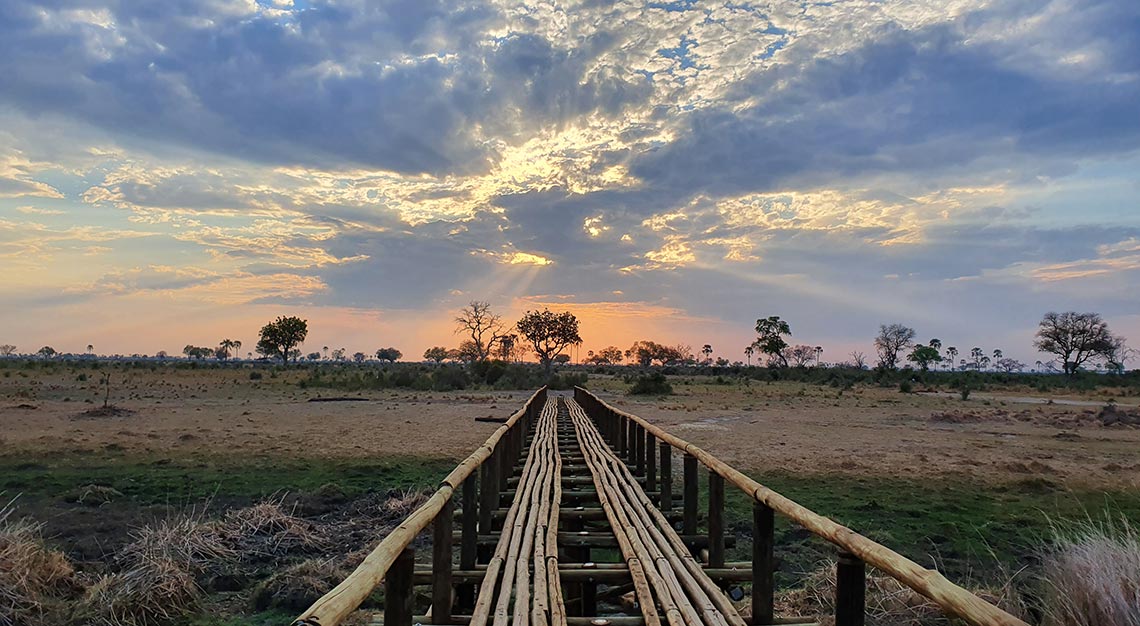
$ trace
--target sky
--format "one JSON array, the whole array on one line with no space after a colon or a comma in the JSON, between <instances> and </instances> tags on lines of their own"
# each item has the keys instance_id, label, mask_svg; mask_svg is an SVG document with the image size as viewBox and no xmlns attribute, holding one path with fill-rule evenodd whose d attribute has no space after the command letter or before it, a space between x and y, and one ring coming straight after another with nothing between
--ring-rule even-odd
<instances>
[{"instance_id":1,"label":"sky","mask_svg":"<svg viewBox=\"0 0 1140 626\"><path fill-rule=\"evenodd\" d=\"M451 319L469 300L488 301L509 320L541 307L573 311L582 321L583 351L640 340L714 346L715 355L741 360L757 318L778 315L791 323L792 342L824 346L824 361L843 361L852 349L868 352L880 324L901 323L967 352L975 345L1032 363L1035 324L1050 310L1097 311L1137 346L1140 333L1140 4L1132 0L910 0L601 2L433 1L5 0L0 9L0 340L30 353L47 344L60 351L151 354L233 338L253 347L259 327L279 315L300 315L311 322L306 351L328 346L368 352L393 345L414 359L431 345L457 346Z\"/></svg>"}]
</instances>

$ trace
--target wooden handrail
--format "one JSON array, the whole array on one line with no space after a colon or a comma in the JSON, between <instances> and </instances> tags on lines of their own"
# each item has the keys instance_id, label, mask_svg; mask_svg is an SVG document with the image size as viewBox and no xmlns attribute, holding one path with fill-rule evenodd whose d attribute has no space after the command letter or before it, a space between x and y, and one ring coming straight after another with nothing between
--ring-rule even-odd
<instances>
[{"instance_id":1,"label":"wooden handrail","mask_svg":"<svg viewBox=\"0 0 1140 626\"><path fill-rule=\"evenodd\" d=\"M639 425L658 439L696 458L705 466L755 499L796 522L814 534L832 543L889 575L935 603L946 613L958 617L975 626L1029 626L1026 623L951 582L936 570L925 568L888 548L802 506L790 499L766 487L697 446L677 437L640 417L613 407L582 387L575 387L575 395L580 404L588 405L581 400L586 399L594 406L586 409L603 408Z\"/></svg>"},{"instance_id":2,"label":"wooden handrail","mask_svg":"<svg viewBox=\"0 0 1140 626\"><path fill-rule=\"evenodd\" d=\"M397 557L436 517L462 483L491 456L500 441L524 416L529 415L535 402L545 403L547 388L544 386L536 391L521 409L512 414L505 423L495 430L487 440L444 478L436 492L376 546L354 571L339 584L315 602L293 622L294 626L310 625L336 626L359 606L380 583Z\"/></svg>"}]
</instances>

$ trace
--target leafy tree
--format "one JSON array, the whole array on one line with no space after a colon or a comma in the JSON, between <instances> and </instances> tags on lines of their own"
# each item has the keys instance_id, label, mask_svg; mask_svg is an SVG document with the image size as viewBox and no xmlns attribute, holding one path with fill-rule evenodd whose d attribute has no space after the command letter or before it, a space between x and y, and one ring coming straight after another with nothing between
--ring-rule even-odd
<instances>
[{"instance_id":1,"label":"leafy tree","mask_svg":"<svg viewBox=\"0 0 1140 626\"><path fill-rule=\"evenodd\" d=\"M701 352L705 357L705 363L707 364L711 363L711 356L713 352L713 348L710 344L706 344L702 347Z\"/></svg>"},{"instance_id":2,"label":"leafy tree","mask_svg":"<svg viewBox=\"0 0 1140 626\"><path fill-rule=\"evenodd\" d=\"M317 361L321 359L321 354L318 350L307 354L306 356L307 360L312 361Z\"/></svg>"},{"instance_id":3,"label":"leafy tree","mask_svg":"<svg viewBox=\"0 0 1140 626\"><path fill-rule=\"evenodd\" d=\"M6 357L11 356L16 353L17 347L14 345L8 344L0 345L0 356Z\"/></svg>"},{"instance_id":4,"label":"leafy tree","mask_svg":"<svg viewBox=\"0 0 1140 626\"><path fill-rule=\"evenodd\" d=\"M553 363L560 365L564 365L570 362L571 358L569 354L562 353L564 354L559 354L553 358Z\"/></svg>"},{"instance_id":5,"label":"leafy tree","mask_svg":"<svg viewBox=\"0 0 1140 626\"><path fill-rule=\"evenodd\" d=\"M469 337L471 342L470 351L474 357L474 362L481 362L487 360L498 341L502 338L505 329L500 316L493 313L488 302L472 301L468 306L463 308L455 319L456 327L456 333L462 333Z\"/></svg>"},{"instance_id":6,"label":"leafy tree","mask_svg":"<svg viewBox=\"0 0 1140 626\"><path fill-rule=\"evenodd\" d=\"M931 364L938 363L943 360L937 349L932 346L919 344L915 346L912 352L907 356L907 360L916 363L923 372L927 372Z\"/></svg>"},{"instance_id":7,"label":"leafy tree","mask_svg":"<svg viewBox=\"0 0 1140 626\"><path fill-rule=\"evenodd\" d=\"M1111 360L1118 339L1112 335L1106 322L1096 313L1083 313L1069 312L1061 313L1049 312L1041 320L1034 345L1039 351L1056 355L1061 360L1066 375L1074 376L1081 366L1093 359Z\"/></svg>"},{"instance_id":8,"label":"leafy tree","mask_svg":"<svg viewBox=\"0 0 1140 626\"><path fill-rule=\"evenodd\" d=\"M776 316L771 316L767 318L757 319L756 330L758 337L754 344L759 349L761 353L769 355L769 360L777 362L784 367L788 367L788 361L784 353L789 345L782 337L791 335L790 325Z\"/></svg>"},{"instance_id":9,"label":"leafy tree","mask_svg":"<svg viewBox=\"0 0 1140 626\"><path fill-rule=\"evenodd\" d=\"M201 347L190 345L186 345L183 350L183 354L187 357L193 359L203 359L212 357L215 353L214 349L207 347Z\"/></svg>"},{"instance_id":10,"label":"leafy tree","mask_svg":"<svg viewBox=\"0 0 1140 626\"><path fill-rule=\"evenodd\" d=\"M257 347L258 352L267 356L281 358L283 362L287 364L292 353L307 337L308 330L307 321L293 316L280 316L274 321L262 327L259 333L260 338Z\"/></svg>"},{"instance_id":11,"label":"leafy tree","mask_svg":"<svg viewBox=\"0 0 1140 626\"><path fill-rule=\"evenodd\" d=\"M994 368L1005 373L1020 372L1025 368L1025 364L1015 359L1009 358L999 358L994 361Z\"/></svg>"},{"instance_id":12,"label":"leafy tree","mask_svg":"<svg viewBox=\"0 0 1140 626\"><path fill-rule=\"evenodd\" d=\"M365 353L358 351L353 354L352 357L353 362L360 364L364 362L367 358L367 355Z\"/></svg>"},{"instance_id":13,"label":"leafy tree","mask_svg":"<svg viewBox=\"0 0 1140 626\"><path fill-rule=\"evenodd\" d=\"M880 331L874 342L878 355L880 367L892 370L897 368L900 353L912 345L916 334L914 330L901 324L881 325Z\"/></svg>"},{"instance_id":14,"label":"leafy tree","mask_svg":"<svg viewBox=\"0 0 1140 626\"><path fill-rule=\"evenodd\" d=\"M423 357L426 360L432 361L436 363L440 363L449 358L449 351L447 348L436 346L438 347L431 347L424 352Z\"/></svg>"},{"instance_id":15,"label":"leafy tree","mask_svg":"<svg viewBox=\"0 0 1140 626\"><path fill-rule=\"evenodd\" d=\"M346 357L346 348L342 347L333 350L331 356L332 360L337 361L344 361Z\"/></svg>"},{"instance_id":16,"label":"leafy tree","mask_svg":"<svg viewBox=\"0 0 1140 626\"><path fill-rule=\"evenodd\" d=\"M55 349L49 346L44 346L36 352L38 355L44 358L51 358L57 355L58 353Z\"/></svg>"},{"instance_id":17,"label":"leafy tree","mask_svg":"<svg viewBox=\"0 0 1140 626\"><path fill-rule=\"evenodd\" d=\"M615 346L609 346L598 352L597 357L601 363L608 364L620 364L623 359L623 351Z\"/></svg>"},{"instance_id":18,"label":"leafy tree","mask_svg":"<svg viewBox=\"0 0 1140 626\"><path fill-rule=\"evenodd\" d=\"M471 363L480 362L481 355L481 351L473 341L462 341L457 349L453 351L449 351L449 358L451 358L466 363Z\"/></svg>"},{"instance_id":19,"label":"leafy tree","mask_svg":"<svg viewBox=\"0 0 1140 626\"><path fill-rule=\"evenodd\" d=\"M541 311L527 311L516 325L521 336L533 346L535 354L543 365L545 372L549 374L554 358L569 346L580 344L582 340L579 334L579 321L569 310L558 314L545 309Z\"/></svg>"},{"instance_id":20,"label":"leafy tree","mask_svg":"<svg viewBox=\"0 0 1140 626\"><path fill-rule=\"evenodd\" d=\"M376 352L376 358L382 361L394 362L399 360L403 355L401 351L392 347L378 349Z\"/></svg>"},{"instance_id":21,"label":"leafy tree","mask_svg":"<svg viewBox=\"0 0 1140 626\"><path fill-rule=\"evenodd\" d=\"M518 343L518 337L515 333L499 337L496 351L499 359L503 361L511 361Z\"/></svg>"}]
</instances>

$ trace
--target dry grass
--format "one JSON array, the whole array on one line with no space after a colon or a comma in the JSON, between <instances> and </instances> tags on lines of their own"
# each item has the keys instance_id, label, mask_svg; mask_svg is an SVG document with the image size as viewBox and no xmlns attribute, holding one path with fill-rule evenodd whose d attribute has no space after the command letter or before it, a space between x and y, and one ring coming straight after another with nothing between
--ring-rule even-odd
<instances>
[{"instance_id":1,"label":"dry grass","mask_svg":"<svg viewBox=\"0 0 1140 626\"><path fill-rule=\"evenodd\" d=\"M341 559L311 559L276 573L257 586L253 594L254 609L259 611L271 608L278 608L290 611L302 611L342 581L349 573Z\"/></svg>"},{"instance_id":2,"label":"dry grass","mask_svg":"<svg viewBox=\"0 0 1140 626\"><path fill-rule=\"evenodd\" d=\"M1125 518L1111 523L1088 523L1075 529L1055 530L1054 547L1043 560L1043 570L1045 614L1044 624L1048 626L1140 626L1140 532Z\"/></svg>"},{"instance_id":3,"label":"dry grass","mask_svg":"<svg viewBox=\"0 0 1140 626\"><path fill-rule=\"evenodd\" d=\"M230 561L236 557L236 553L226 542L213 524L206 522L196 513L162 520L131 532L132 541L119 552L116 561L130 569L140 564L156 561L166 561L180 565L189 572L201 572L215 569L219 563Z\"/></svg>"},{"instance_id":4,"label":"dry grass","mask_svg":"<svg viewBox=\"0 0 1140 626\"><path fill-rule=\"evenodd\" d=\"M148 558L121 572L104 577L88 590L83 603L85 622L94 626L155 626L169 623L191 614L197 606L202 597L202 592L185 564L162 558Z\"/></svg>"},{"instance_id":5,"label":"dry grass","mask_svg":"<svg viewBox=\"0 0 1140 626\"><path fill-rule=\"evenodd\" d=\"M400 493L390 495L381 507L384 519L398 523L402 521L427 501L429 496L420 491L410 489Z\"/></svg>"},{"instance_id":6,"label":"dry grass","mask_svg":"<svg viewBox=\"0 0 1140 626\"><path fill-rule=\"evenodd\" d=\"M0 625L6 626L55 623L52 617L56 601L69 595L77 589L74 569L62 553L47 548L42 539L39 525L29 521L14 519L14 510L10 503L0 507Z\"/></svg>"},{"instance_id":7,"label":"dry grass","mask_svg":"<svg viewBox=\"0 0 1140 626\"><path fill-rule=\"evenodd\" d=\"M253 557L280 557L292 552L318 550L326 546L327 542L314 524L291 514L283 508L281 501L264 501L253 506L228 512L215 526L220 536L244 558Z\"/></svg>"}]
</instances>

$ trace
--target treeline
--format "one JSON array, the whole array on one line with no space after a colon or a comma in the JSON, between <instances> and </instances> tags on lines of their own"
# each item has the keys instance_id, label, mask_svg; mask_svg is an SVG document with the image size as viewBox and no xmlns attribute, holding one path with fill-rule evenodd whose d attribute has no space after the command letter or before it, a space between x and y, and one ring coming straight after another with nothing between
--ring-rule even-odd
<instances>
[{"instance_id":1,"label":"treeline","mask_svg":"<svg viewBox=\"0 0 1140 626\"><path fill-rule=\"evenodd\" d=\"M466 366L447 364L435 365L413 364L395 364L385 365L369 364L353 367L338 367L334 365L322 364L308 367L309 377L300 382L301 388L324 388L348 391L391 389L406 389L422 391L450 391L477 388L501 390L531 389L546 385L553 389L570 389L577 385L584 385L589 378L585 371L549 373L534 365L511 363L495 360L489 360Z\"/></svg>"}]
</instances>

